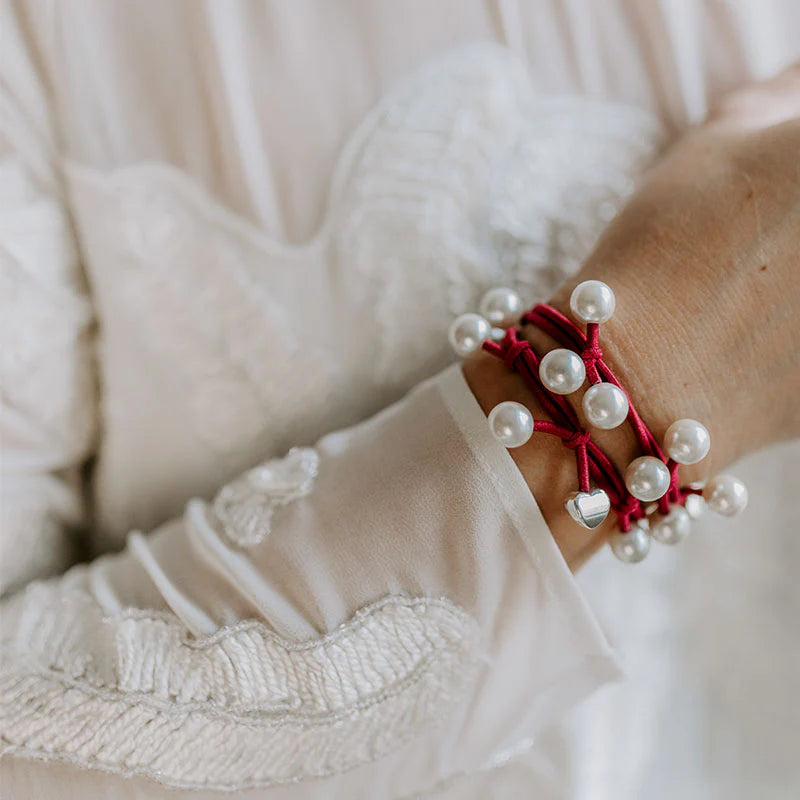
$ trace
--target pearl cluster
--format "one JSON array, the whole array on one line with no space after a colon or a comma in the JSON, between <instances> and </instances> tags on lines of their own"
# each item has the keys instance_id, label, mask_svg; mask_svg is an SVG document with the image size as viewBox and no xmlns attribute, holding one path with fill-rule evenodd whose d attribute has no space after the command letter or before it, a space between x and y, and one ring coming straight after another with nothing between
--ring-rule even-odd
<instances>
[{"instance_id":1,"label":"pearl cluster","mask_svg":"<svg viewBox=\"0 0 800 800\"><path fill-rule=\"evenodd\" d=\"M488 290L479 301L479 313L468 312L457 317L450 326L448 334L449 342L458 356L466 358L476 353L487 339L500 340L505 333L505 329L515 324L522 314L523 304L521 297L511 289L500 287ZM517 402L507 401L496 405L489 414L488 423L493 436L506 448L515 448L524 445L532 436L534 425L532 413L523 405Z\"/></svg>"},{"instance_id":2,"label":"pearl cluster","mask_svg":"<svg viewBox=\"0 0 800 800\"><path fill-rule=\"evenodd\" d=\"M663 449L673 466L653 455L638 456L625 469L623 479L627 491L641 503L647 503L646 516L636 520L629 532L618 531L610 536L610 546L617 558L626 563L636 563L646 558L652 540L665 545L676 545L689 534L692 521L709 509L723 516L734 516L745 509L748 498L747 489L741 481L730 475L718 475L709 480L700 493L686 494L686 489L676 497L680 504L667 505L664 499L669 492L670 502L677 499L671 490L676 465L693 465L703 460L711 450L709 430L699 421L685 418L672 422L663 438ZM593 365L601 357L597 348L597 325L610 321L617 305L613 291L602 281L590 280L579 283L570 296L570 308L574 318L592 328L594 339L586 338L591 348L582 355L565 347L553 349L538 361L538 375L541 385L554 395L570 395L582 388L587 378L587 364L592 364L591 381L581 400L583 415L588 425L601 430L613 430L629 419L640 424L626 394L607 371L605 380ZM506 334L506 329L516 324L522 313L522 301L517 293L507 288L497 288L487 292L480 301L479 312L462 314L449 327L449 341L460 357L472 356L488 340L499 342ZM525 405L505 400L494 407L488 417L489 428L494 437L507 448L520 447L529 441L535 429L533 416ZM579 524L588 529L596 528L605 520L610 508L609 496L602 488L571 493L565 504L568 513ZM585 488L588 473L584 472L580 482ZM567 431L559 434L564 438L571 434Z\"/></svg>"},{"instance_id":3,"label":"pearl cluster","mask_svg":"<svg viewBox=\"0 0 800 800\"><path fill-rule=\"evenodd\" d=\"M732 516L743 511L747 503L747 489L741 481L731 475L720 475L710 480L700 495L688 495L686 504L673 507L665 514L655 513L637 522L630 532L613 534L610 544L614 554L627 564L641 561L648 553L651 539L663 544L674 545L683 540L690 532L692 518L701 515L705 506L722 515ZM693 465L705 458L710 449L710 436L706 427L698 421L686 418L672 423L667 430L663 442L663 450L675 464ZM582 402L584 414L590 425L606 430L615 428L627 418L630 404L623 391L612 383L594 383L584 394ZM625 469L624 480L627 489L636 499L648 503L658 501L669 491L671 482L670 468L660 459L646 454L635 459ZM616 305L613 291L603 282L591 280L579 284L571 294L570 306L573 316L584 323L604 323L612 318Z\"/></svg>"},{"instance_id":4,"label":"pearl cluster","mask_svg":"<svg viewBox=\"0 0 800 800\"><path fill-rule=\"evenodd\" d=\"M506 328L516 323L522 312L522 300L518 294L511 289L499 287L486 291L479 304L479 313L466 313L457 317L450 326L448 333L449 342L459 357L466 358L478 351L485 340L502 338Z\"/></svg>"}]
</instances>

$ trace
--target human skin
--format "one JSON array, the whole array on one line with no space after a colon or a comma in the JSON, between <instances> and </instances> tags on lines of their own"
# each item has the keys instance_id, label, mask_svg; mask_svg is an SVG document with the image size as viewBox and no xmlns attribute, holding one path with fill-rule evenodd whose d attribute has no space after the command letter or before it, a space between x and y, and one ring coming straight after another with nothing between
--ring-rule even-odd
<instances>
[{"instance_id":1,"label":"human skin","mask_svg":"<svg viewBox=\"0 0 800 800\"><path fill-rule=\"evenodd\" d=\"M550 301L569 316L569 294L576 284L589 278L605 281L616 294L616 315L599 329L605 358L659 441L672 421L686 416L703 422L711 432L712 452L697 466L681 468L682 482L713 476L744 455L770 443L800 436L800 65L796 65L774 79L727 96L704 124L685 133L647 175L633 198L608 229L582 268ZM615 528L613 516L591 533L576 525L564 510L564 499L576 487L575 458L556 438L536 433L526 445L509 451L526 479L570 568L575 570L599 548ZM528 405L536 418L547 419L521 380L496 359L483 352L464 364L466 380L486 413L498 402L513 399ZM594 438L621 470L639 453L627 425L612 431L590 429ZM527 325L523 332L541 354L556 346L547 336ZM582 392L569 396L579 410Z\"/></svg>"}]
</instances>

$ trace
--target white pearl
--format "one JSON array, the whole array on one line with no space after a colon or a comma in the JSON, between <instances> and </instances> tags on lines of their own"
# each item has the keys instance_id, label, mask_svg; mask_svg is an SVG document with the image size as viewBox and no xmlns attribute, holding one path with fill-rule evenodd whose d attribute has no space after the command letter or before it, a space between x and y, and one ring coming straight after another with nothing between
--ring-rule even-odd
<instances>
[{"instance_id":1,"label":"white pearl","mask_svg":"<svg viewBox=\"0 0 800 800\"><path fill-rule=\"evenodd\" d=\"M650 456L642 456L635 459L628 466L625 472L625 483L630 493L639 500L647 502L658 500L666 493L670 485L670 472L664 463L657 458Z\"/></svg>"},{"instance_id":2,"label":"white pearl","mask_svg":"<svg viewBox=\"0 0 800 800\"><path fill-rule=\"evenodd\" d=\"M613 292L607 284L597 280L588 280L577 285L570 296L570 307L574 316L579 320L588 323L605 323L613 316L615 308L615 297Z\"/></svg>"},{"instance_id":3,"label":"white pearl","mask_svg":"<svg viewBox=\"0 0 800 800\"><path fill-rule=\"evenodd\" d=\"M552 392L561 395L569 394L577 390L583 384L586 374L584 362L577 354L570 350L559 348L551 351L542 358L539 367L539 376L544 386Z\"/></svg>"},{"instance_id":4,"label":"white pearl","mask_svg":"<svg viewBox=\"0 0 800 800\"><path fill-rule=\"evenodd\" d=\"M748 501L748 492L745 483L731 475L723 474L714 477L708 482L703 491L703 496L711 510L721 515L731 517L740 513L746 508Z\"/></svg>"},{"instance_id":5,"label":"white pearl","mask_svg":"<svg viewBox=\"0 0 800 800\"><path fill-rule=\"evenodd\" d=\"M522 404L512 401L505 401L495 406L488 415L488 421L490 429L495 438L507 448L514 448L525 444L530 438L533 432L533 418L529 410Z\"/></svg>"},{"instance_id":6,"label":"white pearl","mask_svg":"<svg viewBox=\"0 0 800 800\"><path fill-rule=\"evenodd\" d=\"M651 524L650 533L655 540L663 544L672 545L679 543L689 534L691 527L691 518L688 512L684 507L679 506L670 510L668 514L658 519Z\"/></svg>"},{"instance_id":7,"label":"white pearl","mask_svg":"<svg viewBox=\"0 0 800 800\"><path fill-rule=\"evenodd\" d=\"M624 422L627 417L629 406L628 400L624 392L614 384L608 383L598 383L593 385L587 390L582 399L583 412L590 424L598 428L606 430L615 428Z\"/></svg>"},{"instance_id":8,"label":"white pearl","mask_svg":"<svg viewBox=\"0 0 800 800\"><path fill-rule=\"evenodd\" d=\"M695 520L700 518L705 513L707 505L702 496L697 494L689 494L686 498L684 506L690 517Z\"/></svg>"},{"instance_id":9,"label":"white pearl","mask_svg":"<svg viewBox=\"0 0 800 800\"><path fill-rule=\"evenodd\" d=\"M479 313L493 325L503 327L513 325L522 313L522 299L517 293L510 289L501 287L491 289L484 294L479 305Z\"/></svg>"},{"instance_id":10,"label":"white pearl","mask_svg":"<svg viewBox=\"0 0 800 800\"><path fill-rule=\"evenodd\" d=\"M627 563L637 563L642 561L648 554L650 547L650 538L646 529L636 524L629 533L616 532L611 535L609 542L613 553L620 561Z\"/></svg>"},{"instance_id":11,"label":"white pearl","mask_svg":"<svg viewBox=\"0 0 800 800\"><path fill-rule=\"evenodd\" d=\"M452 323L449 329L448 336L450 343L457 355L461 357L467 357L478 351L483 343L491 334L491 326L487 320L478 314L470 313L465 313L456 318Z\"/></svg>"},{"instance_id":12,"label":"white pearl","mask_svg":"<svg viewBox=\"0 0 800 800\"><path fill-rule=\"evenodd\" d=\"M664 449L675 462L685 465L695 464L701 460L708 454L710 447L710 434L704 425L698 421L686 418L678 420L672 423L667 430L664 439Z\"/></svg>"}]
</instances>

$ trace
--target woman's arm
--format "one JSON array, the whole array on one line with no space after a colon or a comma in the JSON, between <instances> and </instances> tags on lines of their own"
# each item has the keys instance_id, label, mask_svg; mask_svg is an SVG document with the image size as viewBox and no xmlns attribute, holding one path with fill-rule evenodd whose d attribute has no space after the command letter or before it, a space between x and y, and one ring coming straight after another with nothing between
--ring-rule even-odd
<instances>
[{"instance_id":1,"label":"woman's arm","mask_svg":"<svg viewBox=\"0 0 800 800\"><path fill-rule=\"evenodd\" d=\"M616 314L603 328L603 353L658 439L672 421L686 416L700 420L710 429L713 443L710 457L694 467L681 469L686 480L700 479L721 470L745 454L800 433L800 173L800 68L799 64L774 79L730 95L708 121L681 138L647 176L629 204L609 228L582 269L551 301L567 315L569 294L576 283L593 277L611 285L617 297ZM569 565L574 569L600 547L614 526L610 519L590 536L576 526L564 510L563 500L574 487L574 460L553 437L535 436L525 446L510 451L526 479ZM536 410L536 403L518 377L511 375L499 361L483 354L464 366L467 379L485 411L501 400L516 399ZM631 434L623 427L609 432L593 431L593 436L622 469L637 454ZM537 330L527 329L528 336L543 351L556 346Z\"/></svg>"},{"instance_id":2,"label":"woman's arm","mask_svg":"<svg viewBox=\"0 0 800 800\"><path fill-rule=\"evenodd\" d=\"M314 797L384 795L388 775L395 794L413 794L454 773L469 772L563 713L570 704L616 674L615 662L556 551L527 487L531 487L570 566L576 567L601 541L564 524L562 505L573 471L561 448L535 441L513 454L519 471L488 433L485 418L457 371L450 371L375 418L321 440L313 470L272 463L224 491L215 503L192 502L185 514L147 537L134 536L127 552L94 563L12 599L3 609L5 667L0 688L0 732L4 748L30 756L62 759L118 773L148 775L174 786L232 788L281 785L274 795ZM668 375L651 367L663 361L659 335L677 304L690 305L694 284L665 269L656 272L671 289L653 321L651 273L680 244L686 258L708 257L708 264L728 263L726 255L694 249L729 217L718 209L735 183L735 159L702 177L704 199L688 220L682 210L696 190L681 177L693 145L678 168L660 168L599 248L582 275L605 278L617 291L620 311L605 348L654 429L688 413L709 421L720 457L730 460L746 448L730 430L732 409L713 409L725 381L687 378L674 362ZM472 390L484 410L520 389L495 363L479 359L465 367ZM675 340L676 351L693 352L692 376L713 366L713 356L747 325L709 331L716 337L697 349L694 323ZM794 302L789 289L775 291L778 313ZM743 348L744 369L755 367L761 353ZM718 294L710 281L701 308L709 309ZM740 234L745 245L760 229L751 227ZM775 350L779 364L787 351L782 338ZM776 180L772 170L758 184L760 189ZM624 442L616 454L622 464L627 457Z\"/></svg>"}]
</instances>

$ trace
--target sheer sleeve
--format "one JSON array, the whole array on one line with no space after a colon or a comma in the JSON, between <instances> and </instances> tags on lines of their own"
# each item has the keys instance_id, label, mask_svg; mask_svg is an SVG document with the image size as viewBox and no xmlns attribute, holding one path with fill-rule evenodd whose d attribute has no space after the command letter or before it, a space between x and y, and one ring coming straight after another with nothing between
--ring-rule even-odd
<instances>
[{"instance_id":1,"label":"sheer sleeve","mask_svg":"<svg viewBox=\"0 0 800 800\"><path fill-rule=\"evenodd\" d=\"M74 543L72 530L83 521L80 470L92 446L95 411L90 345L91 309L81 277L79 261L56 165L57 140L49 114L46 88L40 83L37 55L25 47L26 39L16 28L25 23L4 9L2 15L3 43L0 76L0 285L2 333L0 436L2 443L0 486L0 588L14 587L32 578L62 571L70 562Z\"/></svg>"},{"instance_id":2,"label":"sheer sleeve","mask_svg":"<svg viewBox=\"0 0 800 800\"><path fill-rule=\"evenodd\" d=\"M126 550L42 582L29 579L59 572L69 563L70 530L84 520L80 471L92 451L97 414L91 350L92 316L57 166L58 141L36 52L25 48L24 19L2 20L6 35L0 93L2 141L0 197L0 279L3 283L2 566L7 584L28 586L3 601L1 613L0 748L0 780L8 796L64 796L57 765L35 765L36 780L28 780L24 765L36 761L78 765L87 786L78 796L174 797L174 790L259 790L259 798L398 798L416 796L504 761L586 695L618 674L617 662L573 580L520 473L506 451L491 438L483 414L456 366L443 372L376 416L244 472L209 499L191 499L183 514L151 532L131 532ZM148 503L131 491L130 504Z\"/></svg>"},{"instance_id":3,"label":"sheer sleeve","mask_svg":"<svg viewBox=\"0 0 800 800\"><path fill-rule=\"evenodd\" d=\"M237 789L272 785L278 796L329 797L401 797L429 789L448 777L487 768L618 672L616 661L579 593L525 483L506 450L491 438L484 416L457 367L453 366L374 418L254 468L221 489L212 501L190 500L184 515L147 536L131 534L126 552L74 569L59 581L34 585L7 603L3 614L6 667L0 689L0 727L6 749L23 755L60 759L117 773L147 775L174 787Z\"/></svg>"}]
</instances>

